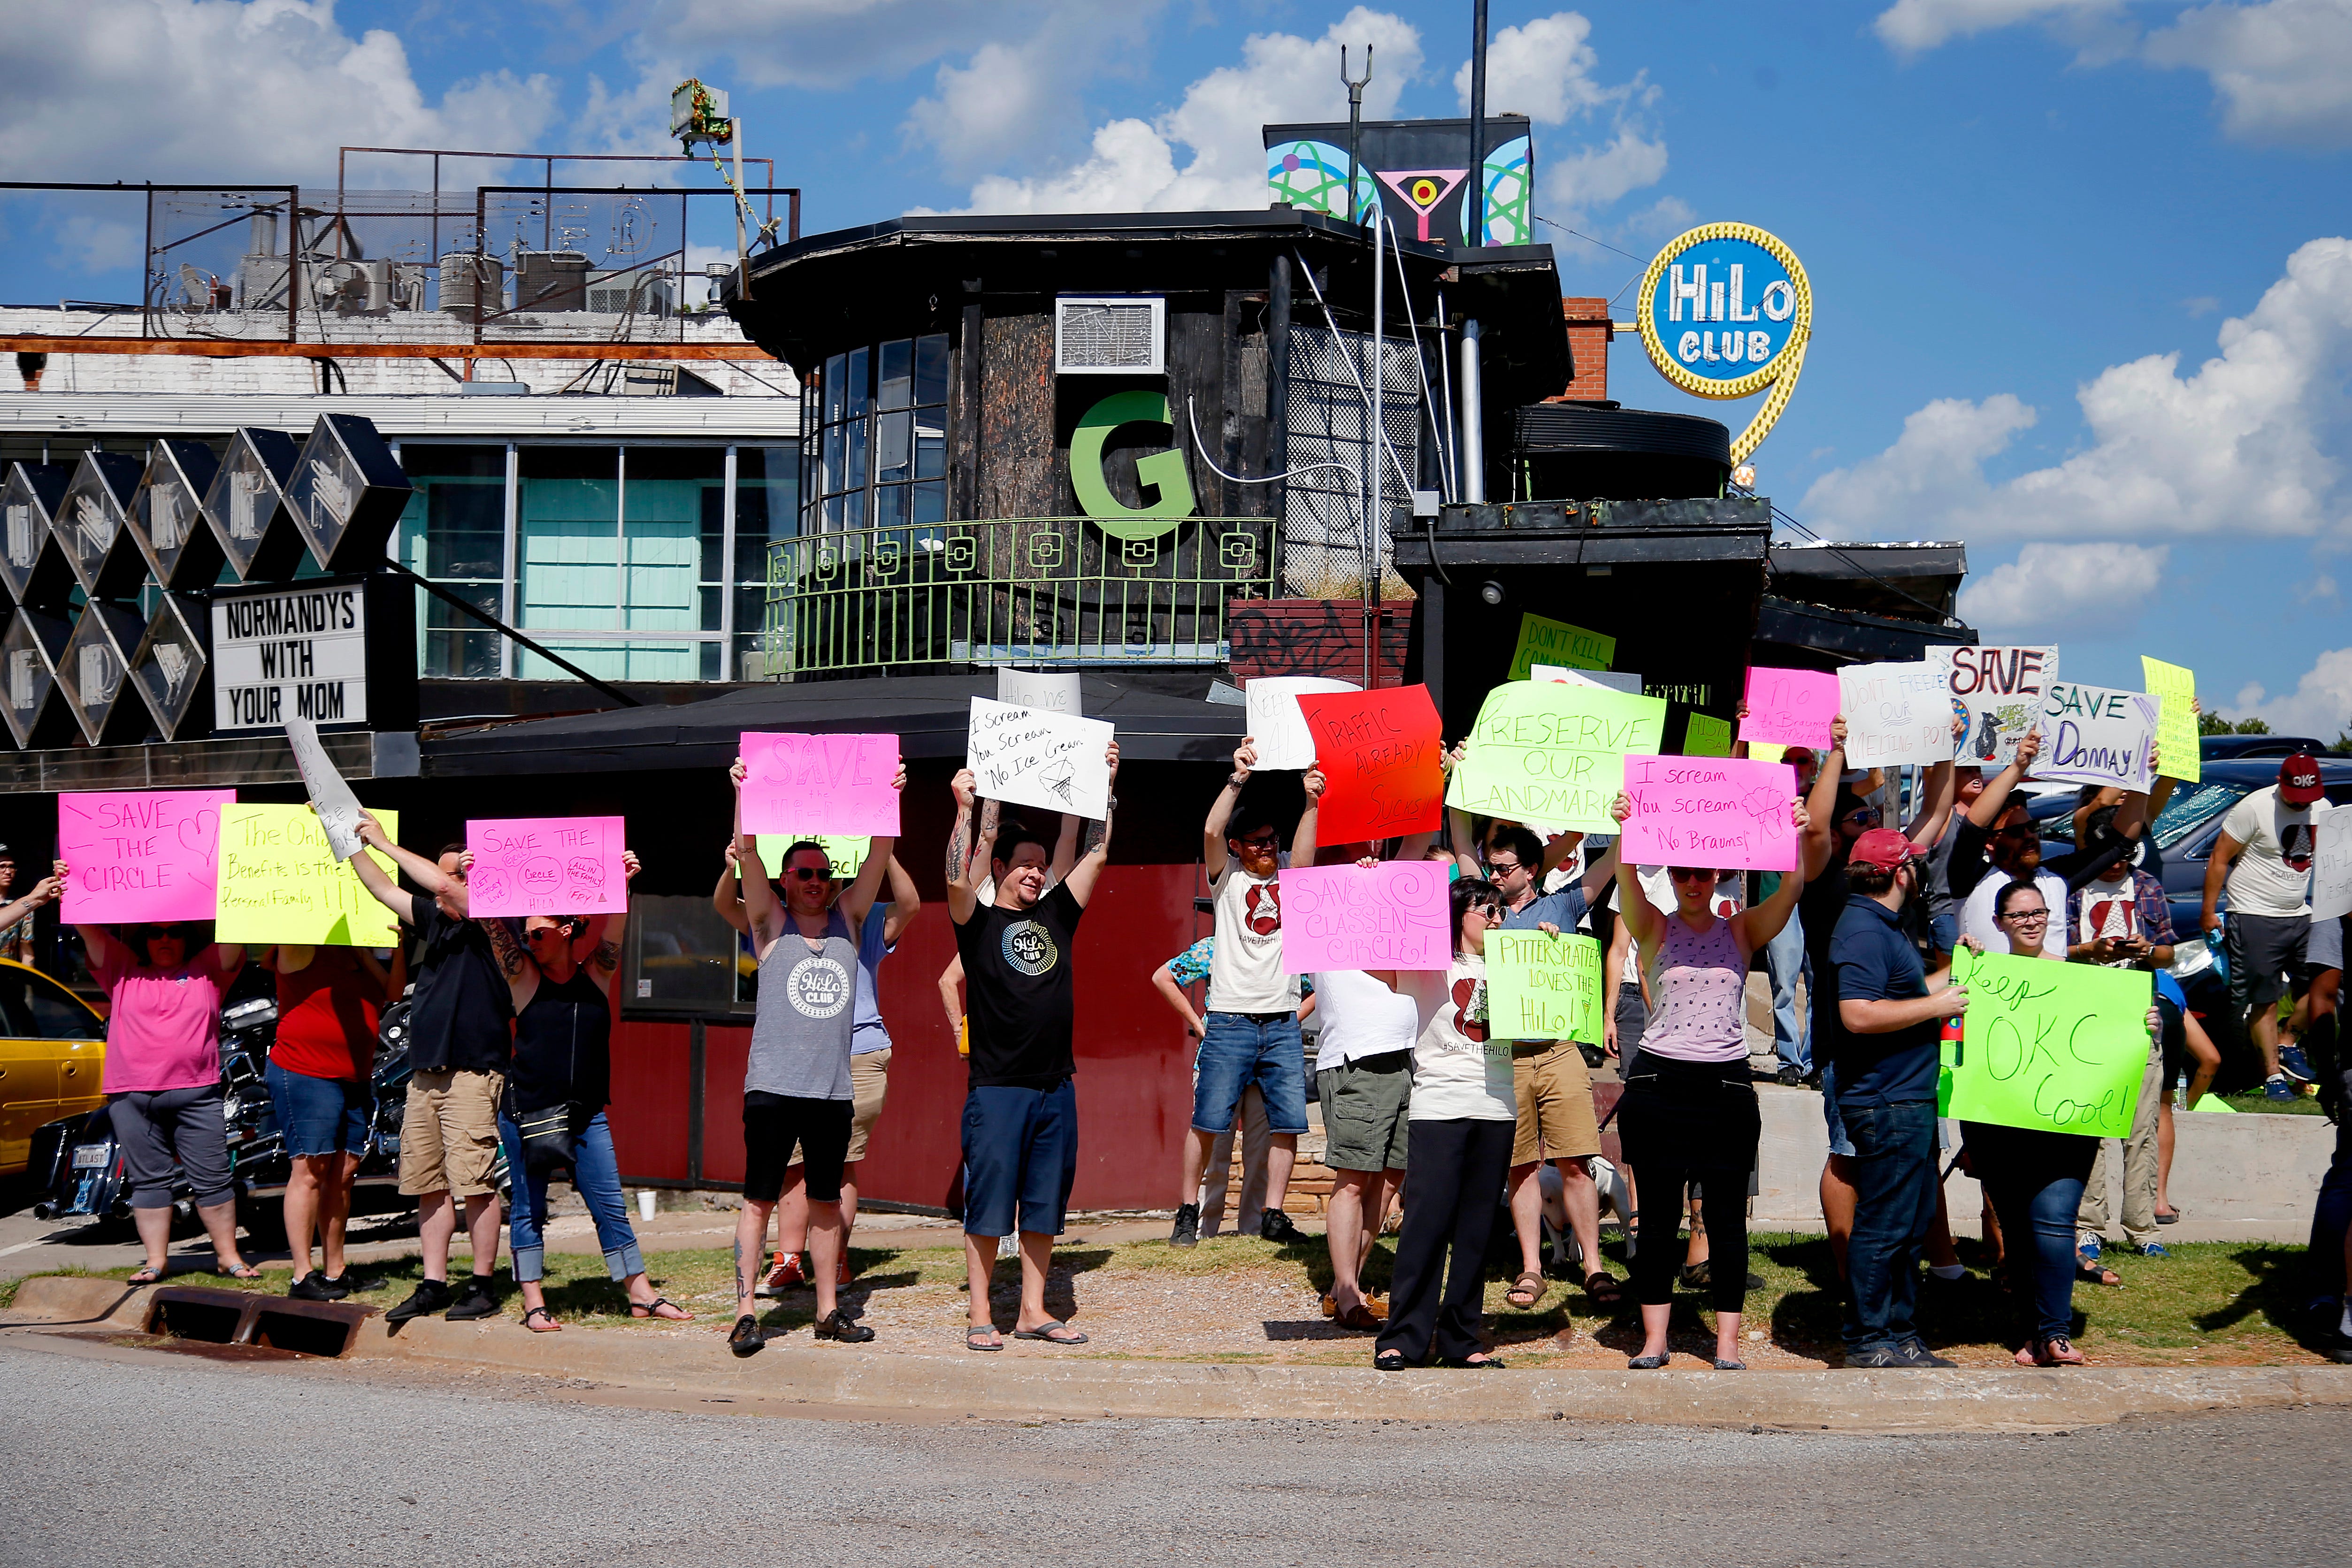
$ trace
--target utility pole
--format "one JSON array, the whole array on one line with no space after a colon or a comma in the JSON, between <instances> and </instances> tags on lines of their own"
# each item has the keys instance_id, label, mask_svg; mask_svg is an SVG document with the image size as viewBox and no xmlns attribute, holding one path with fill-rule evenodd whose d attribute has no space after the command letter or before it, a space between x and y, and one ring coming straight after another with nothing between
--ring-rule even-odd
<instances>
[{"instance_id":1,"label":"utility pole","mask_svg":"<svg viewBox=\"0 0 2352 1568\"><path fill-rule=\"evenodd\" d=\"M1468 188L1464 200L1473 204L1466 214L1469 219L1468 230L1473 245L1485 245L1484 126L1486 105L1488 14L1487 0L1474 0L1474 32L1471 58L1470 115L1468 162Z\"/></svg>"},{"instance_id":2,"label":"utility pole","mask_svg":"<svg viewBox=\"0 0 2352 1568\"><path fill-rule=\"evenodd\" d=\"M1349 127L1348 181L1343 214L1350 224L1356 221L1362 89L1370 78L1372 68L1372 47L1367 46L1365 72L1361 78L1349 76L1347 47L1343 45L1341 78L1349 94Z\"/></svg>"}]
</instances>

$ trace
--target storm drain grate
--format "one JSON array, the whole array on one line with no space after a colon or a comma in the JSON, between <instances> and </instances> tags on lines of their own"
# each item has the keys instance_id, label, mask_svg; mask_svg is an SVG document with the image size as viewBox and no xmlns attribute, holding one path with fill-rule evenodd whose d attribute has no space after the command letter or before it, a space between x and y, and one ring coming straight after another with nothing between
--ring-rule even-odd
<instances>
[{"instance_id":1,"label":"storm drain grate","mask_svg":"<svg viewBox=\"0 0 2352 1568\"><path fill-rule=\"evenodd\" d=\"M339 1357L350 1351L360 1327L376 1309L342 1302L312 1302L211 1287L174 1286L156 1290L151 1296L145 1327L149 1333L218 1343L261 1346L310 1355Z\"/></svg>"}]
</instances>

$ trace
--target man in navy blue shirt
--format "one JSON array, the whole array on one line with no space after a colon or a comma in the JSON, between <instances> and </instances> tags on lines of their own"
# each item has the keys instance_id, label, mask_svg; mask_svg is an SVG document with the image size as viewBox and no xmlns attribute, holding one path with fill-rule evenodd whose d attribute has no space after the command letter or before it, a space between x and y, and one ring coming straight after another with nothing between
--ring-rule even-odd
<instances>
[{"instance_id":1,"label":"man in navy blue shirt","mask_svg":"<svg viewBox=\"0 0 2352 1568\"><path fill-rule=\"evenodd\" d=\"M1955 1365L1927 1351L1913 1325L1918 1267L1937 1206L1937 1092L1941 1020L1965 1012L1966 988L1929 988L1921 955L1896 918L1906 898L1918 895L1920 849L1899 831L1880 828L1864 832L1853 842L1845 869L1850 896L1829 946L1838 1018L1834 1080L1838 1109L1855 1152L1850 1161L1858 1198L1847 1260L1847 1291L1843 1326L1847 1366L1908 1369Z\"/></svg>"}]
</instances>

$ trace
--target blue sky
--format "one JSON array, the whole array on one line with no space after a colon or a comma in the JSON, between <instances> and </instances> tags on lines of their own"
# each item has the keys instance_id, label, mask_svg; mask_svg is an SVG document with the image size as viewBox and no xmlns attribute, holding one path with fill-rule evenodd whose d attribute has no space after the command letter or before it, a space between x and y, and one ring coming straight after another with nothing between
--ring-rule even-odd
<instances>
[{"instance_id":1,"label":"blue sky","mask_svg":"<svg viewBox=\"0 0 2352 1568\"><path fill-rule=\"evenodd\" d=\"M2137 686L2141 651L2196 667L2207 705L2331 735L2352 716L2349 368L2352 364L2352 0L1881 0L1866 5L1667 0L1566 6L1495 0L1492 107L1536 116L1538 213L1592 238L1552 231L1569 292L1615 296L1625 318L1638 260L1689 223L1739 218L1778 232L1805 261L1817 292L1816 337L1790 410L1758 455L1762 488L1824 536L1965 539L1973 569L1965 611L1994 640L2061 642L2073 678ZM687 73L730 89L754 151L806 190L808 228L850 225L905 211L1255 204L1257 123L1341 113L1337 44L1374 43L1373 113L1459 113L1468 2L1345 6L1286 0L708 0L302 5L301 0L26 0L0 44L16 90L0 109L0 169L6 178L331 180L338 141L663 152L667 89ZM0 298L102 294L122 236L49 225L10 206ZM1706 408L1664 384L1622 340L1612 372L1624 402L1746 420L1744 407Z\"/></svg>"}]
</instances>

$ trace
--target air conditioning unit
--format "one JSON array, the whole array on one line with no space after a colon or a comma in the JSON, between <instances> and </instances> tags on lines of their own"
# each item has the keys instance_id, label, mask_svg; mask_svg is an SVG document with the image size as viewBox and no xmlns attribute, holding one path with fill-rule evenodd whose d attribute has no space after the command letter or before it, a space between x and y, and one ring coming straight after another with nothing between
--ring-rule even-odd
<instances>
[{"instance_id":1,"label":"air conditioning unit","mask_svg":"<svg viewBox=\"0 0 2352 1568\"><path fill-rule=\"evenodd\" d=\"M1055 300L1055 367L1058 374L1160 374L1165 371L1165 299L1160 296L1060 296Z\"/></svg>"}]
</instances>

